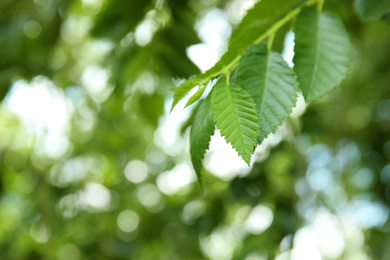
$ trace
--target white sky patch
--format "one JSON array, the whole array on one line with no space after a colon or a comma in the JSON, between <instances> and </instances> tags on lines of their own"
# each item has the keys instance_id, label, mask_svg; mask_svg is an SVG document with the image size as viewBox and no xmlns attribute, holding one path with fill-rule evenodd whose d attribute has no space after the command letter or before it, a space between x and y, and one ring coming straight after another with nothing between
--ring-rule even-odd
<instances>
[{"instance_id":1,"label":"white sky patch","mask_svg":"<svg viewBox=\"0 0 390 260\"><path fill-rule=\"evenodd\" d=\"M272 224L274 215L271 209L267 207L262 205L257 205L259 206L254 207L249 215L249 216L245 224L245 227L248 232L252 234L260 234L266 230Z\"/></svg>"},{"instance_id":2,"label":"white sky patch","mask_svg":"<svg viewBox=\"0 0 390 260\"><path fill-rule=\"evenodd\" d=\"M196 24L195 28L198 32L198 34L202 41L202 43L192 46L187 49L187 54L192 61L203 71L205 71L213 66L227 49L227 42L230 37L232 29L229 23L226 14L222 10L218 9L212 9L207 12Z\"/></svg>"},{"instance_id":3,"label":"white sky patch","mask_svg":"<svg viewBox=\"0 0 390 260\"><path fill-rule=\"evenodd\" d=\"M124 170L125 176L130 182L136 183L140 183L146 180L148 176L148 169L145 163L141 161L137 160L134 160L130 162L125 166L125 172Z\"/></svg>"},{"instance_id":4,"label":"white sky patch","mask_svg":"<svg viewBox=\"0 0 390 260\"><path fill-rule=\"evenodd\" d=\"M165 108L164 115L160 120L159 128L155 131L154 142L162 148L166 154L173 156L178 156L182 154L186 144L188 143L188 140L185 141L180 134L180 129L183 123L187 120L190 115L192 107L184 109L184 107L190 95L188 95L185 99L178 103L174 110L170 113L170 108L173 100L166 100L164 110Z\"/></svg>"},{"instance_id":5,"label":"white sky patch","mask_svg":"<svg viewBox=\"0 0 390 260\"><path fill-rule=\"evenodd\" d=\"M111 195L109 190L104 186L102 184L96 183L88 183L83 191L82 190L81 197L82 201L93 211L97 210L98 211L102 211L107 210L110 204L111 199Z\"/></svg>"},{"instance_id":6,"label":"white sky patch","mask_svg":"<svg viewBox=\"0 0 390 260\"><path fill-rule=\"evenodd\" d=\"M168 195L174 195L172 194L187 192L189 189L189 185L196 180L196 177L192 168L192 167L185 163L181 163L176 165L172 170L164 172L159 175L157 179L157 183L159 190Z\"/></svg>"},{"instance_id":7,"label":"white sky patch","mask_svg":"<svg viewBox=\"0 0 390 260\"><path fill-rule=\"evenodd\" d=\"M30 84L23 80L16 81L13 85L11 91L7 96L5 102L6 106L13 112L19 116L26 125L26 130L35 133L40 133L46 131L53 133L59 133L69 130L69 122L72 110L72 108L69 103L65 98L63 91L58 88L50 81L46 78L40 76L33 79L33 80Z\"/></svg>"},{"instance_id":8,"label":"white sky patch","mask_svg":"<svg viewBox=\"0 0 390 260\"><path fill-rule=\"evenodd\" d=\"M290 115L291 118L298 118L303 115L306 110L307 105L304 99L303 95L300 90L298 93L298 94L296 106L292 109L292 111Z\"/></svg>"},{"instance_id":9,"label":"white sky patch","mask_svg":"<svg viewBox=\"0 0 390 260\"><path fill-rule=\"evenodd\" d=\"M317 245L318 241L316 232L310 227L307 226L300 229L295 233L294 238L294 247L292 251L292 260L320 260L322 259Z\"/></svg>"},{"instance_id":10,"label":"white sky patch","mask_svg":"<svg viewBox=\"0 0 390 260\"><path fill-rule=\"evenodd\" d=\"M291 31L287 33L284 43L285 43L284 49L282 53L282 55L284 59L290 67L293 67L294 65L293 61L294 53L294 48L295 44L294 42L295 34Z\"/></svg>"},{"instance_id":11,"label":"white sky patch","mask_svg":"<svg viewBox=\"0 0 390 260\"><path fill-rule=\"evenodd\" d=\"M219 260L231 259L233 255L236 244L235 238L230 228L226 227L219 227L214 229L211 235L208 236L201 240L201 243L200 243L202 251L209 257L212 259Z\"/></svg>"},{"instance_id":12,"label":"white sky patch","mask_svg":"<svg viewBox=\"0 0 390 260\"><path fill-rule=\"evenodd\" d=\"M328 212L324 210L319 210L319 211L314 222L314 228L317 234L319 248L323 255L332 259L339 258L343 252L345 247L345 243L343 235L342 230L336 217Z\"/></svg>"},{"instance_id":13,"label":"white sky patch","mask_svg":"<svg viewBox=\"0 0 390 260\"><path fill-rule=\"evenodd\" d=\"M234 0L229 2L226 8L226 12L230 22L234 24L238 24L242 19L250 8L252 8L257 1L255 0Z\"/></svg>"},{"instance_id":14,"label":"white sky patch","mask_svg":"<svg viewBox=\"0 0 390 260\"><path fill-rule=\"evenodd\" d=\"M25 132L30 135L36 136L38 145L36 149L39 154L43 153L49 157L60 158L68 149L70 144L67 135L70 128L70 121L74 110L72 104L65 96L63 91L57 87L48 79L42 76L38 76L29 83L23 80L19 80L14 83L10 91L7 95L4 102L5 106L19 117L23 123Z\"/></svg>"},{"instance_id":15,"label":"white sky patch","mask_svg":"<svg viewBox=\"0 0 390 260\"><path fill-rule=\"evenodd\" d=\"M107 99L110 94L112 89L108 86L109 72L108 70L104 69L97 65L92 64L85 68L81 77L81 81L83 86L91 97L91 98L99 103L103 102Z\"/></svg>"},{"instance_id":16,"label":"white sky patch","mask_svg":"<svg viewBox=\"0 0 390 260\"><path fill-rule=\"evenodd\" d=\"M140 46L144 46L151 42L153 38L154 33L158 30L158 25L154 20L150 19L145 19L142 23L137 26L135 32L134 37L135 35L135 42Z\"/></svg>"},{"instance_id":17,"label":"white sky patch","mask_svg":"<svg viewBox=\"0 0 390 260\"><path fill-rule=\"evenodd\" d=\"M246 175L250 170L250 168L232 147L221 135L217 129L211 139L208 153L206 153L204 162L205 168L211 172L214 175L224 180L229 180L233 178L238 175ZM252 160L252 164L255 162Z\"/></svg>"},{"instance_id":18,"label":"white sky patch","mask_svg":"<svg viewBox=\"0 0 390 260\"><path fill-rule=\"evenodd\" d=\"M366 199L355 198L348 206L345 210L344 214L351 216L352 218L364 228L370 229L371 228L378 228L382 227L385 223L389 216L389 208L383 204L377 202L373 202Z\"/></svg>"}]
</instances>

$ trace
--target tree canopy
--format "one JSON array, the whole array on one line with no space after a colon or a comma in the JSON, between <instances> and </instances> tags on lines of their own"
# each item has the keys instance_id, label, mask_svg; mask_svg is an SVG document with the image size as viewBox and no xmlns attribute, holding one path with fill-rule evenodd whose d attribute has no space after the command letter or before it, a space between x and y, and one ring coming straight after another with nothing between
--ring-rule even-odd
<instances>
[{"instance_id":1,"label":"tree canopy","mask_svg":"<svg viewBox=\"0 0 390 260\"><path fill-rule=\"evenodd\" d=\"M390 0L260 0L130 0L2 0L0 7L0 259L305 259L389 259L390 194Z\"/></svg>"}]
</instances>

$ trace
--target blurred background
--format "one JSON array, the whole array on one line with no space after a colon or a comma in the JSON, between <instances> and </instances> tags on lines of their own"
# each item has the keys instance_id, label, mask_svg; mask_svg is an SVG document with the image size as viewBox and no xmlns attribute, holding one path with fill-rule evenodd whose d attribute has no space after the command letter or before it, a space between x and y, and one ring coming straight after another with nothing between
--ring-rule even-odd
<instances>
[{"instance_id":1,"label":"blurred background","mask_svg":"<svg viewBox=\"0 0 390 260\"><path fill-rule=\"evenodd\" d=\"M204 191L200 188L190 162L188 137L192 108L183 109L185 100L169 115L173 94L172 89L187 78L211 67L225 51L232 31L255 1L247 0L0 0L0 259L81 259L205 259L288 260L345 259L349 260L390 259L390 20L360 21L353 1L327 0L324 9L340 14L345 24L354 47L354 62L348 77L340 88L313 104L306 104L301 96L288 122L258 147L249 168L216 132L204 161ZM290 24L283 29L287 36L276 42L275 47L292 66L294 36Z\"/></svg>"}]
</instances>

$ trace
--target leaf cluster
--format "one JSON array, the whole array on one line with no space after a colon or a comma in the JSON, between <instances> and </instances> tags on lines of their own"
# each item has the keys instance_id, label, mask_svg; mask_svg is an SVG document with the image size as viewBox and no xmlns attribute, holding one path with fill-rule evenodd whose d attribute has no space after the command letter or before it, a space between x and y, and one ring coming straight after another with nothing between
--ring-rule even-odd
<instances>
[{"instance_id":1,"label":"leaf cluster","mask_svg":"<svg viewBox=\"0 0 390 260\"><path fill-rule=\"evenodd\" d=\"M337 15L323 11L324 1L311 0L301 1L278 1L278 9L273 0L264 0L259 2L249 11L235 31L230 41L228 50L217 64L207 71L188 80L176 88L172 108L194 88L198 86L199 90L188 99L187 107L201 98L207 86L217 79L209 97L201 101L200 109L196 110L191 132L191 158L198 177L200 180L202 159L209 145L210 138L216 127L237 152L240 157L249 165L256 146L261 143L269 134L274 133L286 120L296 103L298 91L301 91L307 102L314 101L328 93L340 84L346 76L351 63L352 47L347 33L341 20ZM272 48L275 38L280 30L293 21L293 31L295 35L294 60L294 68L289 67L281 55Z\"/></svg>"}]
</instances>

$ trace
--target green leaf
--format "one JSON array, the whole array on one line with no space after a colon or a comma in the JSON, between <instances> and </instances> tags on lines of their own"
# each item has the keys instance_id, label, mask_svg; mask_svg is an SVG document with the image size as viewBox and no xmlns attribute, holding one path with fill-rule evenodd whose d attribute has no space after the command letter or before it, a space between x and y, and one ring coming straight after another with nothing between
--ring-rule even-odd
<instances>
[{"instance_id":1,"label":"green leaf","mask_svg":"<svg viewBox=\"0 0 390 260\"><path fill-rule=\"evenodd\" d=\"M365 20L377 20L383 17L385 14L390 12L390 0L355 0L355 4L357 12L362 19Z\"/></svg>"},{"instance_id":2,"label":"green leaf","mask_svg":"<svg viewBox=\"0 0 390 260\"><path fill-rule=\"evenodd\" d=\"M239 37L243 32L247 31L250 26L255 23L260 19L264 21L269 21L273 20L278 19L283 16L289 11L302 2L306 2L308 1L296 0L277 0L279 1L271 0L261 0L254 5L253 8L249 9L247 13L241 22L237 27L233 33L232 38Z\"/></svg>"},{"instance_id":3,"label":"green leaf","mask_svg":"<svg viewBox=\"0 0 390 260\"><path fill-rule=\"evenodd\" d=\"M226 78L223 78L217 82L213 89L211 97L212 110L217 126L225 138L233 147L249 166L251 157L251 156L257 143L257 136L259 135L260 127L260 121L258 117L255 104L253 100L245 90L234 84L229 85L225 82Z\"/></svg>"},{"instance_id":4,"label":"green leaf","mask_svg":"<svg viewBox=\"0 0 390 260\"><path fill-rule=\"evenodd\" d=\"M171 107L171 112L173 109L179 102L181 100L194 88L197 86L201 87L217 76L212 75L212 71L207 71L204 73L200 74L195 77L188 80L181 84L179 87L175 88L174 100Z\"/></svg>"},{"instance_id":5,"label":"green leaf","mask_svg":"<svg viewBox=\"0 0 390 260\"><path fill-rule=\"evenodd\" d=\"M202 187L202 180L201 176L202 162L206 151L209 147L209 143L215 129L215 125L211 111L210 96L202 101L195 115L190 134L190 151L192 163L200 184Z\"/></svg>"},{"instance_id":6,"label":"green leaf","mask_svg":"<svg viewBox=\"0 0 390 260\"><path fill-rule=\"evenodd\" d=\"M232 64L236 63L245 49L256 41L260 42L268 37L281 26L290 20L288 19L280 25L278 23L286 17L293 8L302 6L311 1L307 0L262 0L256 4L253 8L249 10L243 21L239 25L233 34L227 51L215 65L203 74L198 75L198 78L206 83L226 72L226 68L230 68Z\"/></svg>"},{"instance_id":7,"label":"green leaf","mask_svg":"<svg viewBox=\"0 0 390 260\"><path fill-rule=\"evenodd\" d=\"M346 31L340 19L335 15L317 12L316 7L304 8L297 19L294 30L295 34L295 44L294 69L298 77L299 84L306 101L312 101L324 95L340 84L346 76L351 63L351 45Z\"/></svg>"},{"instance_id":8,"label":"green leaf","mask_svg":"<svg viewBox=\"0 0 390 260\"><path fill-rule=\"evenodd\" d=\"M268 51L266 46L262 45L253 45L246 50L241 59L237 69L236 83L247 91L256 103L256 107L259 111L261 128L258 142L261 143L270 133L274 133L280 125L282 125L291 112L296 103L298 87L297 79L293 71L278 53Z\"/></svg>"},{"instance_id":9,"label":"green leaf","mask_svg":"<svg viewBox=\"0 0 390 260\"><path fill-rule=\"evenodd\" d=\"M296 0L262 0L254 5L254 7L248 11L242 22L238 25L231 38L227 52L222 57L218 63L208 71L211 75L221 70L228 64L236 62L239 57L245 50L249 46L262 36L265 40L267 33L272 31L271 28L292 9L300 3L305 3L308 1Z\"/></svg>"},{"instance_id":10,"label":"green leaf","mask_svg":"<svg viewBox=\"0 0 390 260\"><path fill-rule=\"evenodd\" d=\"M179 102L181 100L195 87L201 82L202 78L200 76L203 74L198 75L198 76L188 80L183 83L178 87L175 89L174 98L171 108L171 112L173 109Z\"/></svg>"},{"instance_id":11,"label":"green leaf","mask_svg":"<svg viewBox=\"0 0 390 260\"><path fill-rule=\"evenodd\" d=\"M184 106L187 107L189 106L198 100L200 99L204 92L206 88L206 86L203 86L199 88L196 93L191 96L188 101L186 105Z\"/></svg>"}]
</instances>

